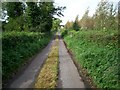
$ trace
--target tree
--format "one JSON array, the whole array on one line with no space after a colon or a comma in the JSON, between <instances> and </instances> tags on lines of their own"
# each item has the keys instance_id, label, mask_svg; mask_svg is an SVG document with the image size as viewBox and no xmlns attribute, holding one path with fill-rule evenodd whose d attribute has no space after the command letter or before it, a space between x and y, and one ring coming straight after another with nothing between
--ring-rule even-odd
<instances>
[{"instance_id":1,"label":"tree","mask_svg":"<svg viewBox=\"0 0 120 90\"><path fill-rule=\"evenodd\" d=\"M63 22L58 18L54 19L53 18L53 22L52 29L53 31L57 31L60 27L60 23Z\"/></svg>"},{"instance_id":2,"label":"tree","mask_svg":"<svg viewBox=\"0 0 120 90\"><path fill-rule=\"evenodd\" d=\"M104 0L100 0L102 1L98 4L98 7L96 11L94 17L95 15L95 28L98 29L103 29L104 27L107 14L107 9L108 9L106 4L108 3Z\"/></svg>"},{"instance_id":3,"label":"tree","mask_svg":"<svg viewBox=\"0 0 120 90\"><path fill-rule=\"evenodd\" d=\"M27 3L29 10L28 14L30 17L30 19L32 27L39 27L39 31L43 32L44 31L50 31L50 30L52 27L52 23L53 11L54 7L52 2L47 3L49 2L29 2Z\"/></svg>"},{"instance_id":4,"label":"tree","mask_svg":"<svg viewBox=\"0 0 120 90\"><path fill-rule=\"evenodd\" d=\"M118 26L116 26L117 23L115 18L116 16L117 10L118 9L114 7L112 1L111 3L106 0L101 0L101 2L99 3L94 16L95 24L95 28L98 29L107 29L108 30L110 29L114 29Z\"/></svg>"},{"instance_id":5,"label":"tree","mask_svg":"<svg viewBox=\"0 0 120 90\"><path fill-rule=\"evenodd\" d=\"M75 20L73 24L73 29L77 31L79 31L80 28L78 19L78 15L77 15Z\"/></svg>"},{"instance_id":6,"label":"tree","mask_svg":"<svg viewBox=\"0 0 120 90\"><path fill-rule=\"evenodd\" d=\"M50 31L52 27L53 19L54 18L53 15L56 14L60 16L62 15L63 16L61 12L64 8L65 7L59 7L55 8L53 4L53 2L41 2L37 1L39 2L27 2L27 4L29 9L28 12L29 10L28 14L30 17L30 19L32 27L36 27L40 28L36 30L43 32L47 32L48 31L49 32Z\"/></svg>"},{"instance_id":7,"label":"tree","mask_svg":"<svg viewBox=\"0 0 120 90\"><path fill-rule=\"evenodd\" d=\"M67 21L66 25L65 23L65 28L68 29L72 29L73 27L73 21L69 22L71 21Z\"/></svg>"},{"instance_id":8,"label":"tree","mask_svg":"<svg viewBox=\"0 0 120 90\"><path fill-rule=\"evenodd\" d=\"M62 10L66 8L64 7L59 7L55 8L55 5L54 7L53 2L40 2L40 0L36 0L36 2L25 2L27 1L21 2L7 2L7 3L5 7L8 13L7 13L10 18L9 17L9 21L7 25L6 23L6 29L10 29L8 28L12 25L9 24L14 24L13 26L17 24L16 28L15 29L11 27L10 31L11 30L16 30L17 26L21 28L21 30L28 29L29 26L29 30L32 31L46 32L50 32L51 28L52 28L53 18L54 18L53 15L58 14L56 15L63 16L62 11Z\"/></svg>"},{"instance_id":9,"label":"tree","mask_svg":"<svg viewBox=\"0 0 120 90\"><path fill-rule=\"evenodd\" d=\"M105 0L101 0L101 2L99 3L94 16L95 22L95 28L98 29L105 29L105 25L107 20L108 12L108 2Z\"/></svg>"},{"instance_id":10,"label":"tree","mask_svg":"<svg viewBox=\"0 0 120 90\"><path fill-rule=\"evenodd\" d=\"M23 25L24 27L24 23L22 22L24 22L23 17L23 11L25 8L24 9L24 4L21 2L5 2L7 3L3 3L3 8L1 8L5 11L7 11L6 15L7 14L5 17L8 16L10 17L6 20L8 20L8 23L4 23L3 27L1 27L5 30L3 31L7 31L11 30L9 31L13 30L11 31L16 30L23 31L24 30Z\"/></svg>"},{"instance_id":11,"label":"tree","mask_svg":"<svg viewBox=\"0 0 120 90\"><path fill-rule=\"evenodd\" d=\"M116 16L118 20L118 28L120 31L120 2L118 2L118 15Z\"/></svg>"},{"instance_id":12,"label":"tree","mask_svg":"<svg viewBox=\"0 0 120 90\"><path fill-rule=\"evenodd\" d=\"M94 21L93 18L88 15L89 13L89 8L87 8L83 16L82 17L81 21L80 19L80 24L82 29L93 29L94 25Z\"/></svg>"},{"instance_id":13,"label":"tree","mask_svg":"<svg viewBox=\"0 0 120 90\"><path fill-rule=\"evenodd\" d=\"M116 19L117 13L117 7L118 6L114 7L112 2L110 3L109 4L109 10L108 14L109 12L108 16L108 20L106 24L106 28L109 29L111 28L112 29L116 30L117 28L117 17Z\"/></svg>"},{"instance_id":14,"label":"tree","mask_svg":"<svg viewBox=\"0 0 120 90\"><path fill-rule=\"evenodd\" d=\"M7 12L9 17L14 18L21 16L23 13L23 8L24 10L23 5L23 3L21 2L7 2L6 6Z\"/></svg>"}]
</instances>

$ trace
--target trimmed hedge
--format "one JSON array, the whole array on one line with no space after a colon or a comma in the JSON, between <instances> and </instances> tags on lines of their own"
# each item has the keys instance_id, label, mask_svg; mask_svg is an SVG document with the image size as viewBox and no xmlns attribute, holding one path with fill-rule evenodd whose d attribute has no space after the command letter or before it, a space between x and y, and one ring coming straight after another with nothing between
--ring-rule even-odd
<instances>
[{"instance_id":1,"label":"trimmed hedge","mask_svg":"<svg viewBox=\"0 0 120 90\"><path fill-rule=\"evenodd\" d=\"M14 31L12 32L3 32L2 41L2 47L3 45L2 50L3 50L2 55L2 71L3 83L6 79L7 81L11 76L15 74L19 68L27 62L27 60L35 54L41 49L47 45L50 40L50 37L52 37L48 35L43 33L33 32L18 32Z\"/></svg>"}]
</instances>

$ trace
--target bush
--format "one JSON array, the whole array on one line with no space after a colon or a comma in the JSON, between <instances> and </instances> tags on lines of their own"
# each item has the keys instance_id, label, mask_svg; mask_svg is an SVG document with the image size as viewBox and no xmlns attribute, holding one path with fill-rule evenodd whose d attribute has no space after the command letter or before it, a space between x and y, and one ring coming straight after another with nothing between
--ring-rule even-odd
<instances>
[{"instance_id":1,"label":"bush","mask_svg":"<svg viewBox=\"0 0 120 90\"><path fill-rule=\"evenodd\" d=\"M16 73L19 68L26 63L27 60L41 49L47 45L50 39L50 36L47 35L43 33L31 32L18 32L15 31L11 32L4 32L3 34L2 43L3 47L2 50L3 48L2 57L2 65L3 65L2 69L3 81L7 80L8 79L12 76L12 74Z\"/></svg>"},{"instance_id":2,"label":"bush","mask_svg":"<svg viewBox=\"0 0 120 90\"><path fill-rule=\"evenodd\" d=\"M67 35L68 31L66 29L62 29L61 32L61 36L63 37Z\"/></svg>"},{"instance_id":3,"label":"bush","mask_svg":"<svg viewBox=\"0 0 120 90\"><path fill-rule=\"evenodd\" d=\"M28 22L26 22L23 16L19 16L21 17L17 17L16 19L10 18L8 23L4 24L3 29L3 31L28 31L29 27L28 26Z\"/></svg>"},{"instance_id":4,"label":"bush","mask_svg":"<svg viewBox=\"0 0 120 90\"><path fill-rule=\"evenodd\" d=\"M74 37L70 37L70 35L69 35L65 37L65 41L67 44L68 48L70 48L73 52L78 61L77 62L82 65L82 67L86 69L88 73L93 80L95 85L97 85L98 88L118 88L119 84L118 86L118 62L117 64L118 58L118 50L120 50L117 45L117 39L113 39L118 37L116 37L116 32L111 32L115 34L111 34L107 32L106 33L103 31L79 31L78 33L74 34Z\"/></svg>"}]
</instances>

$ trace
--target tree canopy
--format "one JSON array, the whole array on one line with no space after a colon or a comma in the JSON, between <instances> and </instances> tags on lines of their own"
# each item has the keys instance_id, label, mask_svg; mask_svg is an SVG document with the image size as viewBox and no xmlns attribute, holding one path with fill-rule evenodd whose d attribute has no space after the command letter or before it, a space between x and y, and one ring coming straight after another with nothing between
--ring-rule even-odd
<instances>
[{"instance_id":1,"label":"tree canopy","mask_svg":"<svg viewBox=\"0 0 120 90\"><path fill-rule=\"evenodd\" d=\"M67 29L69 28L70 30L72 26L74 30L77 30L77 28L81 27L81 29L89 29L104 30L102 29L111 30L109 29L117 30L118 24L118 13L117 6L114 6L112 2L108 2L107 0L101 0L98 5L95 12L92 16L89 16L89 8L86 9L85 12L80 20L79 21L77 16L74 22L72 20L71 22L69 21L65 24L65 28Z\"/></svg>"},{"instance_id":2,"label":"tree canopy","mask_svg":"<svg viewBox=\"0 0 120 90\"><path fill-rule=\"evenodd\" d=\"M7 24L3 25L4 29L3 31L16 30L20 27L21 30L20 31L26 30L31 31L48 32L50 32L52 27L54 15L58 15L59 17L64 16L62 13L62 11L66 8L64 7L59 7L61 6L55 7L53 3L55 2L43 2L37 1L35 2L8 2L6 3L5 8L7 11L7 13L9 17L8 21L10 21ZM16 26L16 28L11 27L11 29L9 28L11 25L11 23L13 27L15 24L15 23L19 24Z\"/></svg>"}]
</instances>

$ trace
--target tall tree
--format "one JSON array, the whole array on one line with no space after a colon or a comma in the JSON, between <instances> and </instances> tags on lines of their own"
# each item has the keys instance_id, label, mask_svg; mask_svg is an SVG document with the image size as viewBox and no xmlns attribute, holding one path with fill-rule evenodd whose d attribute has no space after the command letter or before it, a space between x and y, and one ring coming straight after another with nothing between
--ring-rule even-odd
<instances>
[{"instance_id":1,"label":"tall tree","mask_svg":"<svg viewBox=\"0 0 120 90\"><path fill-rule=\"evenodd\" d=\"M117 5L115 8L112 2L110 3L109 4L109 9L108 20L106 24L106 28L111 29L109 28L114 29L116 30L117 28L117 19L116 21L117 17L116 19L117 13Z\"/></svg>"},{"instance_id":2,"label":"tall tree","mask_svg":"<svg viewBox=\"0 0 120 90\"><path fill-rule=\"evenodd\" d=\"M14 18L15 18L22 15L23 13L23 3L21 2L7 2L7 5L6 6L9 17Z\"/></svg>"},{"instance_id":3,"label":"tall tree","mask_svg":"<svg viewBox=\"0 0 120 90\"><path fill-rule=\"evenodd\" d=\"M79 24L78 15L77 15L73 24L73 28L74 30L79 31L80 28Z\"/></svg>"},{"instance_id":4,"label":"tall tree","mask_svg":"<svg viewBox=\"0 0 120 90\"><path fill-rule=\"evenodd\" d=\"M13 30L11 31L16 30L23 31L24 30L23 27L24 25L23 20L24 22L22 15L23 15L24 5L21 1L20 3L19 0L16 1L18 2L7 2L3 3L3 7L4 11L7 11L7 15L5 17L8 15L9 16L8 21L10 21L6 24L5 22L3 28L5 31L9 31Z\"/></svg>"},{"instance_id":5,"label":"tall tree","mask_svg":"<svg viewBox=\"0 0 120 90\"><path fill-rule=\"evenodd\" d=\"M29 10L28 14L29 12L28 16L29 15L31 19L31 23L32 27L38 27L39 29L39 31L43 32L50 31L52 27L53 19L54 18L53 15L56 14L60 16L62 15L63 16L61 12L64 8L65 7L60 7L56 8L54 7L53 2L27 2L27 4L29 9L28 12Z\"/></svg>"},{"instance_id":6,"label":"tall tree","mask_svg":"<svg viewBox=\"0 0 120 90\"><path fill-rule=\"evenodd\" d=\"M31 22L32 27L37 27L35 26L39 27L39 28L41 32L44 31L50 31L50 30L52 27L52 23L53 11L54 7L52 2L47 3L49 2L29 2L27 3L29 10L28 14L29 13L28 15L30 16Z\"/></svg>"},{"instance_id":7,"label":"tall tree","mask_svg":"<svg viewBox=\"0 0 120 90\"><path fill-rule=\"evenodd\" d=\"M53 20L52 29L53 31L57 31L60 27L60 23L63 22L58 18L54 19Z\"/></svg>"},{"instance_id":8,"label":"tall tree","mask_svg":"<svg viewBox=\"0 0 120 90\"><path fill-rule=\"evenodd\" d=\"M71 21L67 21L66 25L65 23L65 28L68 29L72 29L73 27L73 21L69 22Z\"/></svg>"},{"instance_id":9,"label":"tall tree","mask_svg":"<svg viewBox=\"0 0 120 90\"><path fill-rule=\"evenodd\" d=\"M118 2L118 13L117 17L118 21L118 28L120 31L120 2ZM120 40L119 39L119 41L120 41Z\"/></svg>"},{"instance_id":10,"label":"tall tree","mask_svg":"<svg viewBox=\"0 0 120 90\"><path fill-rule=\"evenodd\" d=\"M88 23L90 19L89 14L88 16L89 12L89 8L88 7L85 11L84 16L83 14L81 21L80 19L80 24L83 29L87 29L88 27Z\"/></svg>"},{"instance_id":11,"label":"tall tree","mask_svg":"<svg viewBox=\"0 0 120 90\"><path fill-rule=\"evenodd\" d=\"M101 2L99 3L94 16L95 24L95 28L98 29L109 29L107 30L111 29L115 29L116 27L117 22L116 21L115 19L117 11L117 7L116 9L111 1L111 3L106 0L101 0Z\"/></svg>"}]
</instances>

